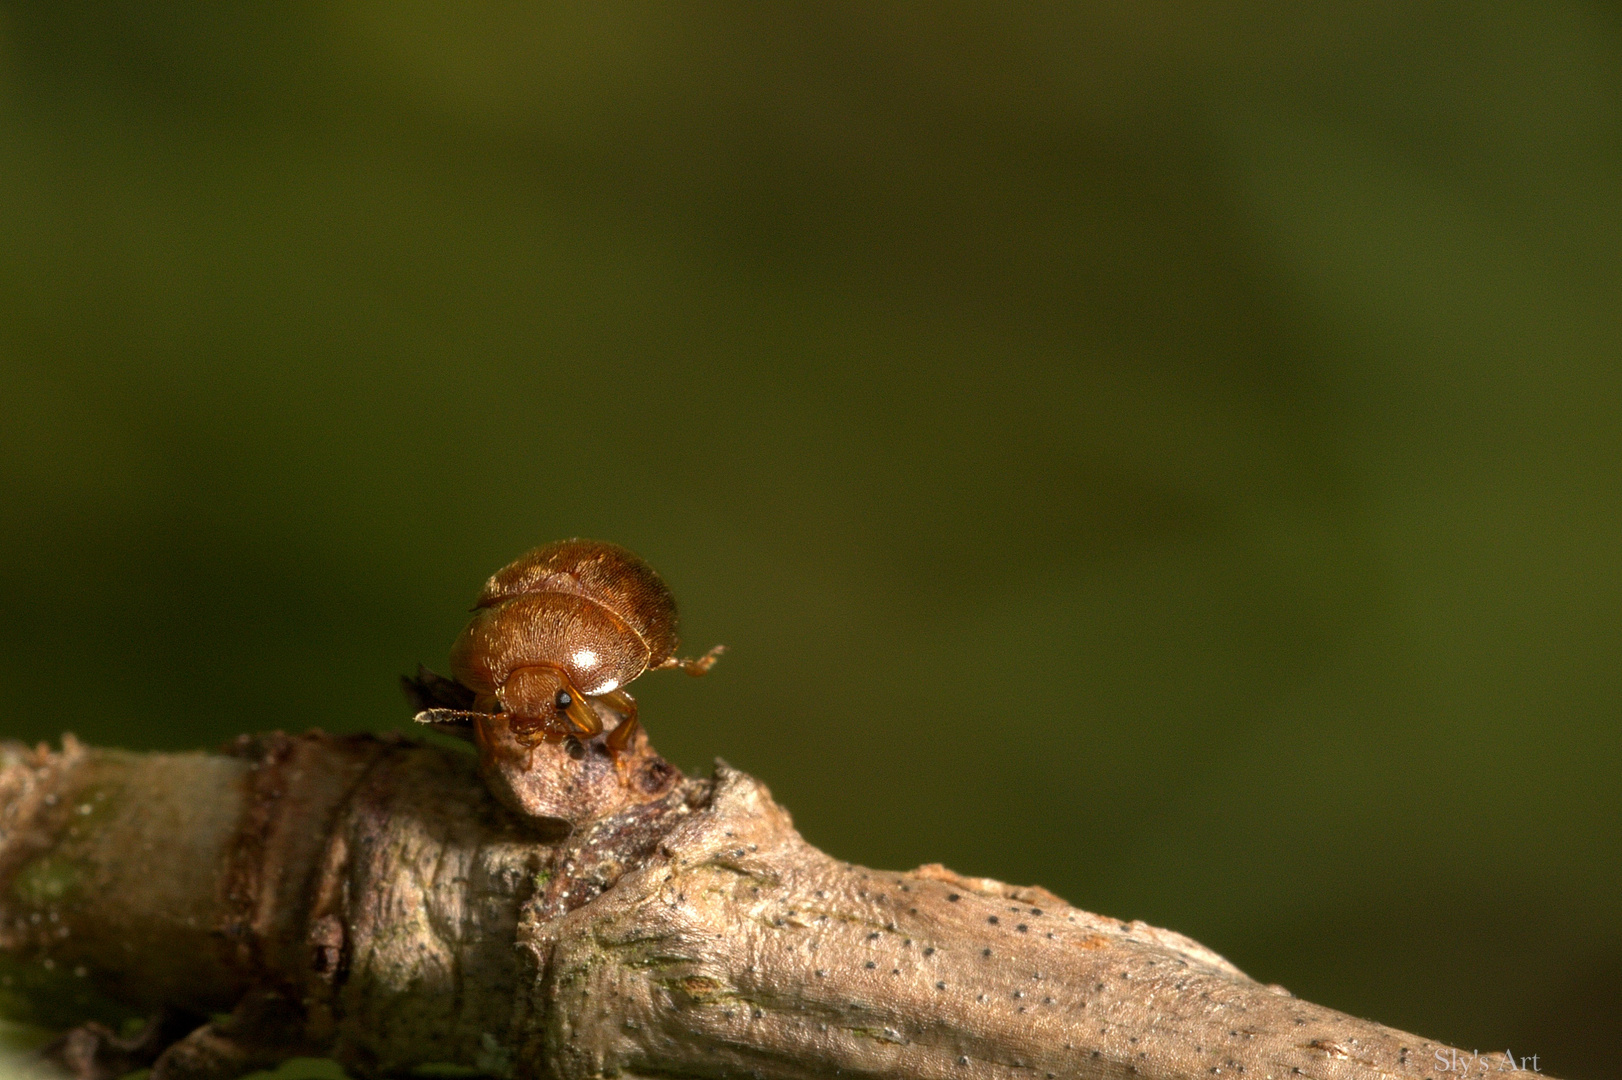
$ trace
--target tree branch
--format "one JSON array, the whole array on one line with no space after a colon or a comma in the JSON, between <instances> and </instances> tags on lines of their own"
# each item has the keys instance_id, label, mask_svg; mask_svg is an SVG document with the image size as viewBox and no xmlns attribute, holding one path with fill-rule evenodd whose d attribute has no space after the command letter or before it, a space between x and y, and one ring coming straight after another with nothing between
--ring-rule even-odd
<instances>
[{"instance_id":1,"label":"tree branch","mask_svg":"<svg viewBox=\"0 0 1622 1080\"><path fill-rule=\"evenodd\" d=\"M45 1014L110 1001L157 1015L197 1018L197 1028L157 1057L153 1080L226 1078L300 1053L333 1057L358 1076L396 1073L439 1062L500 1076L581 1079L602 1076L941 1078L947 1080L1085 1078L1313 1080L1438 1077L1440 1044L1310 1004L1253 981L1213 952L1176 933L1078 911L1047 891L963 877L936 865L886 873L838 862L804 842L762 783L719 762L712 779L682 778L610 805L602 792L625 786L594 745L584 761L544 745L533 763L567 824L548 829L491 794L471 757L398 739L311 735L242 738L221 754L143 754L86 749L68 737L61 751L0 746L0 950L5 980ZM135 1061L104 1029L82 1027L55 1054L87 1076ZM1460 1054L1448 1080L1512 1071L1509 1060ZM566 794L575 782L590 813L569 814Z\"/></svg>"}]
</instances>

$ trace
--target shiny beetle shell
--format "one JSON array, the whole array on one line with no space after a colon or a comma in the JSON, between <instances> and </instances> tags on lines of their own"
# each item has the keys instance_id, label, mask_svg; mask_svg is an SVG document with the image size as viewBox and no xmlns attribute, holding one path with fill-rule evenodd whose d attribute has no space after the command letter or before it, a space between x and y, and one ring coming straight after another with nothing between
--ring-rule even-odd
<instances>
[{"instance_id":1,"label":"shiny beetle shell","mask_svg":"<svg viewBox=\"0 0 1622 1080\"><path fill-rule=\"evenodd\" d=\"M580 693L597 696L615 690L671 657L677 646L677 612L672 594L652 568L630 551L610 543L572 538L533 549L490 577L475 604L474 617L451 650L453 676L483 699L494 697L515 670L540 663L560 667Z\"/></svg>"}]
</instances>

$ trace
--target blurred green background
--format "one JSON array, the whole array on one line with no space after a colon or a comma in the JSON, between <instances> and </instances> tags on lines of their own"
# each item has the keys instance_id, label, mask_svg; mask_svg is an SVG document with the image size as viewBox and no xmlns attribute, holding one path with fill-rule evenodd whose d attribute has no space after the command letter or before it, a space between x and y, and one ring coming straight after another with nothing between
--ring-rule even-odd
<instances>
[{"instance_id":1,"label":"blurred green background","mask_svg":"<svg viewBox=\"0 0 1622 1080\"><path fill-rule=\"evenodd\" d=\"M635 686L656 745L687 769L720 755L766 779L814 844L886 868L940 860L963 872L1045 884L1085 908L1180 929L1299 996L1465 1046L1533 1054L1557 1076L1622 1076L1622 15L1616 6L1565 2L540 4L374 0L298 5L41 1L0 8L0 735L160 748L201 747L253 728L402 729L409 721L395 678L421 660L440 668L483 577L532 544L576 534L626 543L662 571L683 605L688 649L732 647L708 680L653 676Z\"/></svg>"}]
</instances>

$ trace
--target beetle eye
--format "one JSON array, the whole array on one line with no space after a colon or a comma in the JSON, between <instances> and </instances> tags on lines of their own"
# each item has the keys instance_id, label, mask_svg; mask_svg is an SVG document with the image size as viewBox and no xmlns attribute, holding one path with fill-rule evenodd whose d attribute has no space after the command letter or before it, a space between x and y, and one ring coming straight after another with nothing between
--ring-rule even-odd
<instances>
[{"instance_id":1,"label":"beetle eye","mask_svg":"<svg viewBox=\"0 0 1622 1080\"><path fill-rule=\"evenodd\" d=\"M573 699L567 690L559 690L555 699L555 706L560 710L567 710L573 703Z\"/></svg>"}]
</instances>

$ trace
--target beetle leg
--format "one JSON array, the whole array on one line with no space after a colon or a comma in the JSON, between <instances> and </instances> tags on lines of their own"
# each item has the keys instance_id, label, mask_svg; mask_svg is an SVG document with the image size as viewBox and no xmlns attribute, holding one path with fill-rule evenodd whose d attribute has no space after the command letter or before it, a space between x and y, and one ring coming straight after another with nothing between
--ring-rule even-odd
<instances>
[{"instance_id":1,"label":"beetle leg","mask_svg":"<svg viewBox=\"0 0 1622 1080\"><path fill-rule=\"evenodd\" d=\"M620 723L609 735L605 741L606 746L616 758L628 749L630 741L638 726L638 710L634 698L621 688L598 695L597 699L623 717Z\"/></svg>"},{"instance_id":2,"label":"beetle leg","mask_svg":"<svg viewBox=\"0 0 1622 1080\"><path fill-rule=\"evenodd\" d=\"M573 728L568 734L583 741L588 740L601 733L604 727L601 718L585 697L570 685L568 689L570 704L563 709L564 720Z\"/></svg>"},{"instance_id":3,"label":"beetle leg","mask_svg":"<svg viewBox=\"0 0 1622 1080\"><path fill-rule=\"evenodd\" d=\"M706 674L726 650L726 645L716 645L701 657L689 659L668 657L653 670L660 670L679 667L689 675L696 677Z\"/></svg>"}]
</instances>

